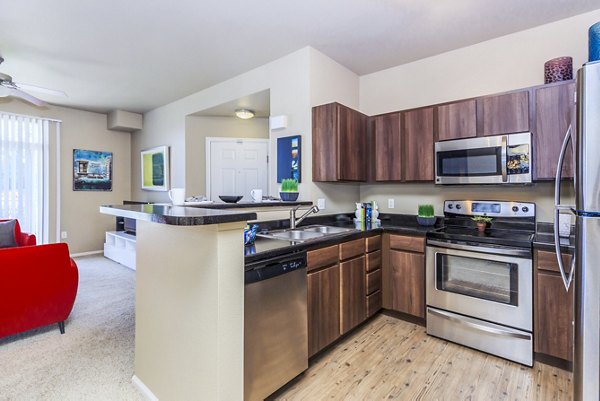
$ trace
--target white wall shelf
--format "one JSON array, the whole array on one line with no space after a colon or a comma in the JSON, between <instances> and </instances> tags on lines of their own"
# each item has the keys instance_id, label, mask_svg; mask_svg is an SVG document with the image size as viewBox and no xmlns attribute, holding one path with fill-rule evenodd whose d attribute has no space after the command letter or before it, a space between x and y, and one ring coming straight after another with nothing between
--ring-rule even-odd
<instances>
[{"instance_id":1,"label":"white wall shelf","mask_svg":"<svg viewBox=\"0 0 600 401\"><path fill-rule=\"evenodd\" d=\"M136 238L134 235L128 234L122 231L109 231L105 233L104 256L134 270L136 269Z\"/></svg>"}]
</instances>

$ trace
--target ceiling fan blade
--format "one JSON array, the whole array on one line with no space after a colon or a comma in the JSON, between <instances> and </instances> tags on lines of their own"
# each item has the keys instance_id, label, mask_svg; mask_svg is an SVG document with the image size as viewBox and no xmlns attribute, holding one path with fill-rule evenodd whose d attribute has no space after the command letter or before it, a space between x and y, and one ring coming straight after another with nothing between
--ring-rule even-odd
<instances>
[{"instance_id":1,"label":"ceiling fan blade","mask_svg":"<svg viewBox=\"0 0 600 401\"><path fill-rule=\"evenodd\" d=\"M15 81L15 85L20 89L37 92L40 93L55 96L68 97L66 93L63 91L45 88L29 84L16 83Z\"/></svg>"},{"instance_id":2,"label":"ceiling fan blade","mask_svg":"<svg viewBox=\"0 0 600 401\"><path fill-rule=\"evenodd\" d=\"M11 89L11 91L10 96L20 98L29 102L37 106L46 106L45 102L29 94L18 89Z\"/></svg>"}]
</instances>

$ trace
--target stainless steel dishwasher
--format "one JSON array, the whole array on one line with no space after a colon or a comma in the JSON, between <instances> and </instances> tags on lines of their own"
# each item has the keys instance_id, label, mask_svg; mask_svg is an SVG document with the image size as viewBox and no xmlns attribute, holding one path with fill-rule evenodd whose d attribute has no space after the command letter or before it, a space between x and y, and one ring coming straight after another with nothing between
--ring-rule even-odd
<instances>
[{"instance_id":1,"label":"stainless steel dishwasher","mask_svg":"<svg viewBox=\"0 0 600 401\"><path fill-rule=\"evenodd\" d=\"M246 265L245 272L244 384L244 401L262 400L308 368L308 353L306 252L299 252Z\"/></svg>"}]
</instances>

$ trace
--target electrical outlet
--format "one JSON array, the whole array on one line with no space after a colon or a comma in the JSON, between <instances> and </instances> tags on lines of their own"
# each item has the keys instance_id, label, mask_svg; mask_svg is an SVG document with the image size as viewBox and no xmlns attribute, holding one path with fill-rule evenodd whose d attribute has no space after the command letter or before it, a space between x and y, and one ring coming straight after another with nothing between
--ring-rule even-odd
<instances>
[{"instance_id":1,"label":"electrical outlet","mask_svg":"<svg viewBox=\"0 0 600 401\"><path fill-rule=\"evenodd\" d=\"M390 198L389 200L388 198L388 208L391 208L389 209L395 208L395 200L394 198Z\"/></svg>"},{"instance_id":2,"label":"electrical outlet","mask_svg":"<svg viewBox=\"0 0 600 401\"><path fill-rule=\"evenodd\" d=\"M317 201L317 206L320 210L324 210L326 208L325 203L325 199L323 198L318 198Z\"/></svg>"},{"instance_id":3,"label":"electrical outlet","mask_svg":"<svg viewBox=\"0 0 600 401\"><path fill-rule=\"evenodd\" d=\"M61 239L66 239L68 238L67 231L61 231Z\"/></svg>"}]
</instances>

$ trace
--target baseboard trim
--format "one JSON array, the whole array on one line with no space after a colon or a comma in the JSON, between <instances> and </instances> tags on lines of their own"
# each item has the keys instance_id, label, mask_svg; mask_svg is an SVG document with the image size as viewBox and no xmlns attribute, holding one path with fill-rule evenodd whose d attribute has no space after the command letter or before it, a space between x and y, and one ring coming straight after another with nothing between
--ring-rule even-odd
<instances>
[{"instance_id":1,"label":"baseboard trim","mask_svg":"<svg viewBox=\"0 0 600 401\"><path fill-rule=\"evenodd\" d=\"M133 375L132 379L132 383L142 394L148 401L160 401L145 384L135 375Z\"/></svg>"},{"instance_id":2,"label":"baseboard trim","mask_svg":"<svg viewBox=\"0 0 600 401\"><path fill-rule=\"evenodd\" d=\"M69 255L72 257L78 257L94 255L103 253L103 250L96 250L98 251L93 251L77 253Z\"/></svg>"}]
</instances>

